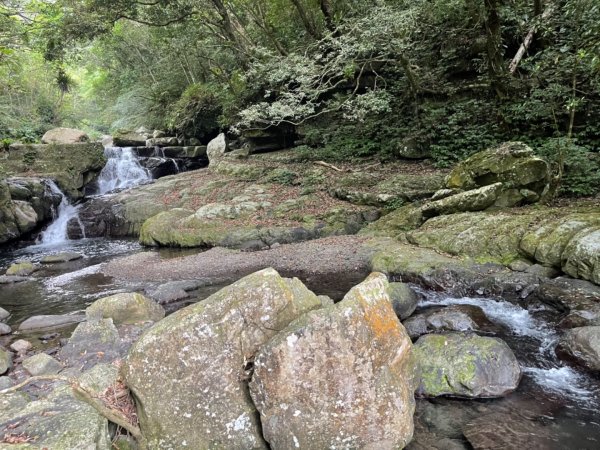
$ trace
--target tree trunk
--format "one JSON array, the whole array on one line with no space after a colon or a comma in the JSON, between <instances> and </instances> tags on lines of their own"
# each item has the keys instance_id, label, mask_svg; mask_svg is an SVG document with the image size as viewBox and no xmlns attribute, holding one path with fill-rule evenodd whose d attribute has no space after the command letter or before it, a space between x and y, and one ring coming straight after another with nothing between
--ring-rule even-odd
<instances>
[{"instance_id":1,"label":"tree trunk","mask_svg":"<svg viewBox=\"0 0 600 450\"><path fill-rule=\"evenodd\" d=\"M509 66L509 73L514 74L517 68L519 63L525 54L532 42L536 32L539 24L535 23L531 28L528 33L512 61ZM541 19L544 20L549 17L552 11L552 7L550 4L541 16Z\"/></svg>"},{"instance_id":2,"label":"tree trunk","mask_svg":"<svg viewBox=\"0 0 600 450\"><path fill-rule=\"evenodd\" d=\"M334 14L332 6L330 0L320 0L320 7L324 17L326 26L330 32L335 33Z\"/></svg>"},{"instance_id":3,"label":"tree trunk","mask_svg":"<svg viewBox=\"0 0 600 450\"><path fill-rule=\"evenodd\" d=\"M486 16L485 25L487 37L486 49L488 61L488 72L491 86L494 90L499 98L506 98L506 93L503 81L505 73L502 49L501 26L498 10L499 4L499 0L484 0L486 12Z\"/></svg>"},{"instance_id":4,"label":"tree trunk","mask_svg":"<svg viewBox=\"0 0 600 450\"><path fill-rule=\"evenodd\" d=\"M300 0L290 0L293 5L294 5L303 24L305 29L308 33L310 35L317 40L321 39L321 35L316 28L314 24L310 19Z\"/></svg>"}]
</instances>

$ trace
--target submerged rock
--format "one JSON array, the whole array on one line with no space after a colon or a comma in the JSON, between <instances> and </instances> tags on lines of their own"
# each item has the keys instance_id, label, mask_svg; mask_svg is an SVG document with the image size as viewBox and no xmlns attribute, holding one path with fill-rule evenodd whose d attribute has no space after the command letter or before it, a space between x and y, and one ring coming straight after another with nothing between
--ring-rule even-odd
<instances>
[{"instance_id":1,"label":"submerged rock","mask_svg":"<svg viewBox=\"0 0 600 450\"><path fill-rule=\"evenodd\" d=\"M51 375L56 374L64 368L57 360L48 355L44 353L41 353L25 359L22 364L24 369L28 371L32 376L45 375Z\"/></svg>"},{"instance_id":2,"label":"submerged rock","mask_svg":"<svg viewBox=\"0 0 600 450\"><path fill-rule=\"evenodd\" d=\"M22 322L19 326L19 331L29 331L41 329L56 328L67 326L78 323L85 320L85 316L81 314L67 314L63 315L45 315L33 316Z\"/></svg>"},{"instance_id":3,"label":"submerged rock","mask_svg":"<svg viewBox=\"0 0 600 450\"><path fill-rule=\"evenodd\" d=\"M263 434L272 449L311 448L356 448L391 449L403 448L412 438L414 403L413 365L410 358L411 343L391 306L387 292L387 279L381 274L374 274L351 290L339 304L305 314L269 341L260 351L255 361L254 373L250 386L250 393L261 415Z\"/></svg>"},{"instance_id":4,"label":"submerged rock","mask_svg":"<svg viewBox=\"0 0 600 450\"><path fill-rule=\"evenodd\" d=\"M127 323L129 324L146 321L158 321L165 317L165 312L163 308L155 302L138 293L121 293L100 299L96 301L86 309L86 316L89 318L102 319L111 318L116 325Z\"/></svg>"},{"instance_id":5,"label":"submerged rock","mask_svg":"<svg viewBox=\"0 0 600 450\"><path fill-rule=\"evenodd\" d=\"M261 432L255 408L248 395L246 380L251 362L260 347L292 321L308 311L320 307L320 300L297 279L283 279L272 269L265 269L244 278L214 294L202 302L185 308L163 319L143 334L130 350L123 369L125 381L136 397L141 428L152 449L167 443L173 447L206 448L216 447L253 449L266 448Z\"/></svg>"},{"instance_id":6,"label":"submerged rock","mask_svg":"<svg viewBox=\"0 0 600 450\"><path fill-rule=\"evenodd\" d=\"M14 276L25 277L33 273L36 269L33 263L29 262L22 262L20 263L14 263L7 269L6 274L8 276Z\"/></svg>"},{"instance_id":7,"label":"submerged rock","mask_svg":"<svg viewBox=\"0 0 600 450\"><path fill-rule=\"evenodd\" d=\"M449 334L431 334L420 337L414 346L416 358L420 367L420 383L416 393L425 396L432 397L445 395L472 398L491 398L503 396L515 390L518 386L522 373L517 360L514 354L505 342L498 338L482 337L473 334L451 333Z\"/></svg>"},{"instance_id":8,"label":"submerged rock","mask_svg":"<svg viewBox=\"0 0 600 450\"><path fill-rule=\"evenodd\" d=\"M592 371L600 372L600 326L586 326L568 330L564 333L559 342L557 349L557 354L564 359L575 362L580 365Z\"/></svg>"},{"instance_id":9,"label":"submerged rock","mask_svg":"<svg viewBox=\"0 0 600 450\"><path fill-rule=\"evenodd\" d=\"M41 259L41 263L47 264L67 262L80 259L84 256L78 253L72 252L63 252L58 254L50 255L46 256Z\"/></svg>"}]
</instances>

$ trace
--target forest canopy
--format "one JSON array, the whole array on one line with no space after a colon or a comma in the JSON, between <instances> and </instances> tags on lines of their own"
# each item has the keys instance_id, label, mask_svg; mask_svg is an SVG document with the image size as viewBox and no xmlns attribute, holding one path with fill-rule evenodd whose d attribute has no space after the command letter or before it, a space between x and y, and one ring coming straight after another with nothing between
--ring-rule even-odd
<instances>
[{"instance_id":1,"label":"forest canopy","mask_svg":"<svg viewBox=\"0 0 600 450\"><path fill-rule=\"evenodd\" d=\"M140 127L163 129L205 141L219 129L237 133L283 127L294 131L305 155L318 154L323 159L375 156L383 159L400 157L407 151L430 155L438 165L449 165L489 145L508 140L523 140L551 159L561 156L581 177L566 186L576 195L587 195L600 185L600 175L596 174L600 144L600 6L596 0L121 0L1 0L0 5L0 137L6 140L36 141L45 130L59 125L76 126L96 135Z\"/></svg>"}]
</instances>

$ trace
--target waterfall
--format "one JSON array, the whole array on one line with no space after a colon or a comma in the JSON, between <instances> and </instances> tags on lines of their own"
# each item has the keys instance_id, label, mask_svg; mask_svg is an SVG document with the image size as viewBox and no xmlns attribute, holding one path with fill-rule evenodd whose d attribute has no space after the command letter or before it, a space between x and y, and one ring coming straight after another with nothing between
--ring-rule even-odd
<instances>
[{"instance_id":1,"label":"waterfall","mask_svg":"<svg viewBox=\"0 0 600 450\"><path fill-rule=\"evenodd\" d=\"M46 180L46 186L52 194L61 196L61 201L57 210L52 208L53 222L38 236L38 243L45 245L53 245L62 243L68 241L67 228L68 222L73 219L77 220L82 231L83 236L85 237L84 227L79 219L78 213L79 207L71 204L67 197L52 180Z\"/></svg>"},{"instance_id":2,"label":"waterfall","mask_svg":"<svg viewBox=\"0 0 600 450\"><path fill-rule=\"evenodd\" d=\"M98 179L99 194L104 194L117 189L121 189L131 187L152 179L148 170L141 166L132 148L105 147L105 155L107 158L107 162Z\"/></svg>"}]
</instances>

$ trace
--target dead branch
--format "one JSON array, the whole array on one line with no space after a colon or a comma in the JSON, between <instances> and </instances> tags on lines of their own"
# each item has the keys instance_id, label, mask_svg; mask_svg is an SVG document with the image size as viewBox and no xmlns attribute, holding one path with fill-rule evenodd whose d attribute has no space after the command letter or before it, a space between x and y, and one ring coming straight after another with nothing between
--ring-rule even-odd
<instances>
[{"instance_id":1,"label":"dead branch","mask_svg":"<svg viewBox=\"0 0 600 450\"><path fill-rule=\"evenodd\" d=\"M348 169L342 169L335 166L331 164L327 163L323 161L315 161L314 163L315 165L319 165L330 169L339 172L350 172L350 170Z\"/></svg>"}]
</instances>

